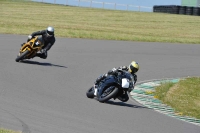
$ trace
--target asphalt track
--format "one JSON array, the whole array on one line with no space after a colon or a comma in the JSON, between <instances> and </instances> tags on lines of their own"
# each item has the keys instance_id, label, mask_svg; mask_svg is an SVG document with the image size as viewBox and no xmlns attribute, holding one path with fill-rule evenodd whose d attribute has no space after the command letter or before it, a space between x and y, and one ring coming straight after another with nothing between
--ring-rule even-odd
<instances>
[{"instance_id":1,"label":"asphalt track","mask_svg":"<svg viewBox=\"0 0 200 133\"><path fill-rule=\"evenodd\" d=\"M129 64L132 60L136 60L140 65L140 70L138 73L138 82L154 79L183 77L190 76L200 76L200 63L199 59L200 55L200 45L156 43L150 43L118 41L93 40L83 39L77 39L57 38L56 43L49 52L49 57L45 60L35 58L29 61L22 63L14 62L20 48L20 44L26 40L28 36L12 35L6 35L0 34L0 62L1 66L0 73L0 127L21 131L24 133L200 133L200 127L165 115L144 107L132 99L126 103L122 103L117 100L112 100L107 103L100 103L95 100L87 98L85 94L87 90L93 83L96 78L101 74L106 72L111 68Z\"/></svg>"}]
</instances>

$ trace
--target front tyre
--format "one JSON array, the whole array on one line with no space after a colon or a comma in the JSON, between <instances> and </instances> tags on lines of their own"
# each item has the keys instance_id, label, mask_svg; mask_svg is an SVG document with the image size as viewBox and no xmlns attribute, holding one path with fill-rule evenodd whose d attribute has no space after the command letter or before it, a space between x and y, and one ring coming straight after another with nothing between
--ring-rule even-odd
<instances>
[{"instance_id":1,"label":"front tyre","mask_svg":"<svg viewBox=\"0 0 200 133\"><path fill-rule=\"evenodd\" d=\"M27 50L24 52L19 56L16 56L18 57L14 60L17 62L18 62L23 59L24 59L25 56L29 54L29 51Z\"/></svg>"},{"instance_id":2,"label":"front tyre","mask_svg":"<svg viewBox=\"0 0 200 133\"><path fill-rule=\"evenodd\" d=\"M117 95L118 91L118 88L117 88L113 86L109 87L103 91L103 93L99 96L98 101L103 103L104 102L108 101L109 99L113 98Z\"/></svg>"},{"instance_id":3,"label":"front tyre","mask_svg":"<svg viewBox=\"0 0 200 133\"><path fill-rule=\"evenodd\" d=\"M92 87L86 92L86 96L89 98L94 98L94 87Z\"/></svg>"}]
</instances>

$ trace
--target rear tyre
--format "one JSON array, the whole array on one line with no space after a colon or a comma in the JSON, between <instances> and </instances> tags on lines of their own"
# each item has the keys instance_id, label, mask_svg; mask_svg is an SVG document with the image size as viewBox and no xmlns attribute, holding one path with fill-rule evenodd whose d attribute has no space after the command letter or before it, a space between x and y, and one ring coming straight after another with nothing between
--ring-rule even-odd
<instances>
[{"instance_id":1,"label":"rear tyre","mask_svg":"<svg viewBox=\"0 0 200 133\"><path fill-rule=\"evenodd\" d=\"M24 58L25 56L29 54L29 51L27 50L24 52L19 56L16 56L18 57L14 60L17 62L18 62Z\"/></svg>"},{"instance_id":2,"label":"rear tyre","mask_svg":"<svg viewBox=\"0 0 200 133\"><path fill-rule=\"evenodd\" d=\"M94 98L94 87L92 87L86 92L86 96L89 98Z\"/></svg>"},{"instance_id":3,"label":"rear tyre","mask_svg":"<svg viewBox=\"0 0 200 133\"><path fill-rule=\"evenodd\" d=\"M118 91L118 88L117 88L113 86L110 86L112 87L108 87L105 91L104 89L104 92L99 96L98 101L103 103L104 102L108 101L109 99L113 98L117 95Z\"/></svg>"}]
</instances>

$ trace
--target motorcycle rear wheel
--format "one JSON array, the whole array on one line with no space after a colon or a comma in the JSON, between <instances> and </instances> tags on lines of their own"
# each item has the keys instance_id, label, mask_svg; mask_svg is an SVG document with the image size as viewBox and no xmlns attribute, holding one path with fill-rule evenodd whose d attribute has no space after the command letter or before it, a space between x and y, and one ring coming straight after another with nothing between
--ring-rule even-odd
<instances>
[{"instance_id":1,"label":"motorcycle rear wheel","mask_svg":"<svg viewBox=\"0 0 200 133\"><path fill-rule=\"evenodd\" d=\"M24 58L29 52L27 49L25 52L23 52L20 56L16 56L18 57L14 60L17 62L18 62Z\"/></svg>"},{"instance_id":2,"label":"motorcycle rear wheel","mask_svg":"<svg viewBox=\"0 0 200 133\"><path fill-rule=\"evenodd\" d=\"M86 96L89 98L94 98L94 87L92 87L86 92Z\"/></svg>"},{"instance_id":3,"label":"motorcycle rear wheel","mask_svg":"<svg viewBox=\"0 0 200 133\"><path fill-rule=\"evenodd\" d=\"M109 87L105 90L104 91L100 96L98 99L98 101L102 103L107 101L112 98L113 98L117 95L118 91L118 88L112 86L113 88L112 89ZM111 90L108 90L109 89Z\"/></svg>"}]
</instances>

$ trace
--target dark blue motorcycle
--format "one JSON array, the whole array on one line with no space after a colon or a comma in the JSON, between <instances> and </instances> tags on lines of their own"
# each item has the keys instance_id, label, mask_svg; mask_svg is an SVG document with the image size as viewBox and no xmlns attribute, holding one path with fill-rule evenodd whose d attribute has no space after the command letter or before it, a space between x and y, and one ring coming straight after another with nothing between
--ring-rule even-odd
<instances>
[{"instance_id":1,"label":"dark blue motorcycle","mask_svg":"<svg viewBox=\"0 0 200 133\"><path fill-rule=\"evenodd\" d=\"M134 88L134 79L132 75L129 72L121 70L124 71L119 75L108 75L106 78L99 82L99 84L95 85L94 85L86 92L86 96L89 98L95 98L100 102L105 102L113 98L114 100L123 94L124 94L125 91L130 93Z\"/></svg>"}]
</instances>

